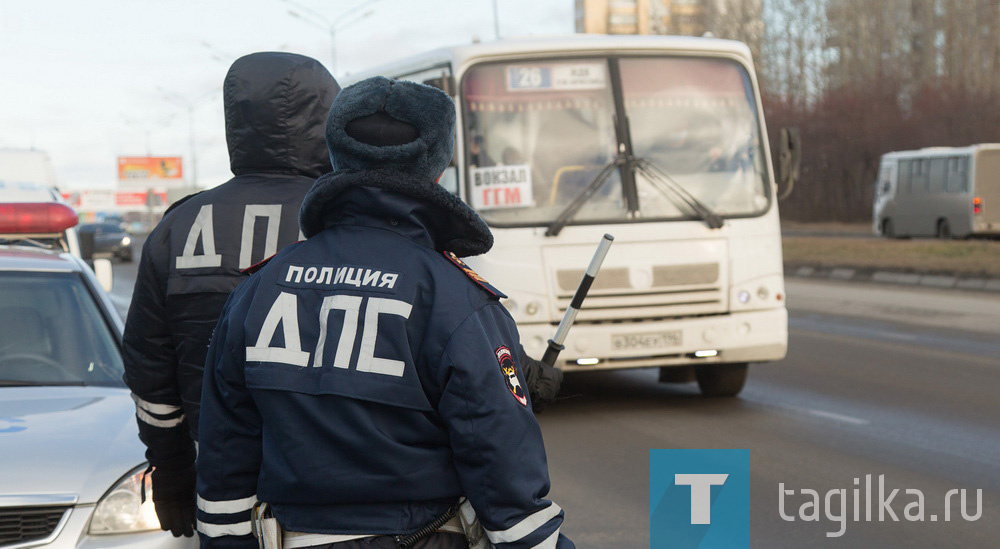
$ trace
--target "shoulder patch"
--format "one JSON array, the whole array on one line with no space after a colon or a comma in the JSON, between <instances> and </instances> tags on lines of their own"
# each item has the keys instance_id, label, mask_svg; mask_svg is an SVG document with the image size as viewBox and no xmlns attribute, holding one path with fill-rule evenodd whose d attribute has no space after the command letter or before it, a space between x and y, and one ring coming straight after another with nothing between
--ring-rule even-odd
<instances>
[{"instance_id":1,"label":"shoulder patch","mask_svg":"<svg viewBox=\"0 0 1000 549\"><path fill-rule=\"evenodd\" d=\"M524 388L520 383L512 353L509 347L505 346L501 346L494 350L507 388L521 406L527 406L527 398Z\"/></svg>"},{"instance_id":2,"label":"shoulder patch","mask_svg":"<svg viewBox=\"0 0 1000 549\"><path fill-rule=\"evenodd\" d=\"M508 297L492 285L465 263L456 255L452 252L445 251L443 254L449 261L463 271L463 273L494 297L498 299Z\"/></svg>"}]
</instances>

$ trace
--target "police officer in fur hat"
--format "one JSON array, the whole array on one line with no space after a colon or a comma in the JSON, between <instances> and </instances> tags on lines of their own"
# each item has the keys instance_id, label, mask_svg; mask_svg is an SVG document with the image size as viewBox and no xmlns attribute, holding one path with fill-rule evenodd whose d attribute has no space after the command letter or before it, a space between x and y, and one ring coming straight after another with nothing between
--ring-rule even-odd
<instances>
[{"instance_id":1,"label":"police officer in fur hat","mask_svg":"<svg viewBox=\"0 0 1000 549\"><path fill-rule=\"evenodd\" d=\"M494 241L488 227L470 207L435 182L448 165L453 151L455 107L448 95L430 86L375 77L346 88L336 98L327 121L326 137L335 171L317 180L303 203L299 221L307 240L285 248L232 294L216 328L205 369L198 464L199 526L203 547L258 547L251 530L280 524L284 547L367 547L468 548L477 517L486 543L511 548L573 548L572 542L560 533L564 512L546 496L549 484L543 440L525 388L524 357L515 323L498 300L504 295L463 263L461 257L485 253Z\"/></svg>"}]
</instances>

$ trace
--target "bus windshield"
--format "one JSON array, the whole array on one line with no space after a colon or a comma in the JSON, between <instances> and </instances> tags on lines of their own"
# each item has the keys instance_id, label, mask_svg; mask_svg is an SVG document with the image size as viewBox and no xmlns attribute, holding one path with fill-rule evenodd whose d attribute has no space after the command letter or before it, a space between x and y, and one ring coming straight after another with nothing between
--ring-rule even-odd
<instances>
[{"instance_id":1,"label":"bus windshield","mask_svg":"<svg viewBox=\"0 0 1000 549\"><path fill-rule=\"evenodd\" d=\"M767 208L768 198L758 120L749 77L737 62L721 59L674 57L626 57L614 59L596 57L480 64L470 69L463 82L469 202L493 225L547 225L557 218L577 197L592 192L573 217L573 224L619 222L635 219L689 219L697 215L661 182L665 177L714 213L724 216L758 215ZM634 193L637 211L630 213L628 193ZM620 83L612 82L613 74L620 74Z\"/></svg>"}]
</instances>

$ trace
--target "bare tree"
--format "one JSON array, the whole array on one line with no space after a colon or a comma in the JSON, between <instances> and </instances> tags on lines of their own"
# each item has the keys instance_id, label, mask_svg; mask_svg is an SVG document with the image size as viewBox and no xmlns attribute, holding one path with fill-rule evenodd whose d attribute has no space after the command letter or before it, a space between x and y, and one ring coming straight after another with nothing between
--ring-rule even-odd
<instances>
[{"instance_id":1,"label":"bare tree","mask_svg":"<svg viewBox=\"0 0 1000 549\"><path fill-rule=\"evenodd\" d=\"M747 44L756 62L761 62L761 48L764 36L763 0L704 0L703 8L704 12L705 30L717 37L738 40Z\"/></svg>"},{"instance_id":2,"label":"bare tree","mask_svg":"<svg viewBox=\"0 0 1000 549\"><path fill-rule=\"evenodd\" d=\"M822 2L807 0L769 0L763 16L763 45L761 49L761 73L768 86L768 92L795 105L805 105L815 100L825 87L825 73L828 31Z\"/></svg>"}]
</instances>

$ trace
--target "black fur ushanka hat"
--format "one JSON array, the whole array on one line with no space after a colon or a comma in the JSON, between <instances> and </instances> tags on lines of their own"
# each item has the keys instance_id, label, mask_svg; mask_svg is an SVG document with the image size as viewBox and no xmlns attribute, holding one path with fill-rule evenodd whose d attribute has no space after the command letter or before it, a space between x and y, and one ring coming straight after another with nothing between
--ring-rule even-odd
<instances>
[{"instance_id":1,"label":"black fur ushanka hat","mask_svg":"<svg viewBox=\"0 0 1000 549\"><path fill-rule=\"evenodd\" d=\"M300 212L300 226L307 239L326 228L326 215L335 209L337 196L349 188L357 186L373 187L413 197L438 209L444 215L455 218L456 234L438 235L435 241L461 257L484 253L492 247L493 239L488 227L475 211L459 198L442 187L437 180L449 165L453 154L456 116L454 104L449 96L436 88L412 82L373 77L344 88L335 99L327 119L326 137L334 172L318 179L304 199Z\"/></svg>"}]
</instances>

